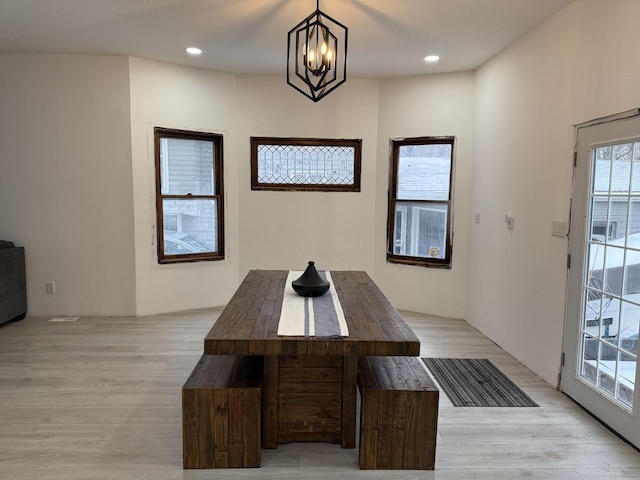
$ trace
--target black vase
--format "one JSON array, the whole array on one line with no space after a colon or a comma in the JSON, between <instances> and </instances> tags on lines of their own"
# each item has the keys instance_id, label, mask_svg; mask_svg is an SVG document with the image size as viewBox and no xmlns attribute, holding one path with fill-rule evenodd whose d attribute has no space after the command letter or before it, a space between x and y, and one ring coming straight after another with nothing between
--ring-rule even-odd
<instances>
[{"instance_id":1,"label":"black vase","mask_svg":"<svg viewBox=\"0 0 640 480\"><path fill-rule=\"evenodd\" d=\"M309 261L306 269L302 275L291 283L295 292L304 297L313 297L320 296L327 292L330 287L330 283L326 281L318 274L313 261Z\"/></svg>"}]
</instances>

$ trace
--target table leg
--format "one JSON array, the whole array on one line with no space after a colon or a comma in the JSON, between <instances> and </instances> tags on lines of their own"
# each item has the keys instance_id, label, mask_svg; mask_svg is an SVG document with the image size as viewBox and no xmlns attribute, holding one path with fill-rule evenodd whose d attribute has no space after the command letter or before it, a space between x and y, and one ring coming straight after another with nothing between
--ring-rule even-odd
<instances>
[{"instance_id":1,"label":"table leg","mask_svg":"<svg viewBox=\"0 0 640 480\"><path fill-rule=\"evenodd\" d=\"M356 430L356 405L357 399L356 394L357 382L358 356L343 356L343 379L342 424L342 448L355 448Z\"/></svg>"},{"instance_id":2,"label":"table leg","mask_svg":"<svg viewBox=\"0 0 640 480\"><path fill-rule=\"evenodd\" d=\"M278 395L279 357L275 355L268 355L264 357L264 373L262 395L262 448L277 448L278 438Z\"/></svg>"}]
</instances>

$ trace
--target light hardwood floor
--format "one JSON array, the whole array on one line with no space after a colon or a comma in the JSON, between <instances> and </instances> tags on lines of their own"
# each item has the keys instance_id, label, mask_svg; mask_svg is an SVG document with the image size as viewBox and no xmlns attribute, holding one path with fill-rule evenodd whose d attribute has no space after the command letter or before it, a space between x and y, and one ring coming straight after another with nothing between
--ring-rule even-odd
<instances>
[{"instance_id":1,"label":"light hardwood floor","mask_svg":"<svg viewBox=\"0 0 640 480\"><path fill-rule=\"evenodd\" d=\"M603 427L562 394L556 391L463 321L402 312L404 317L422 341L422 356L489 358L539 404L541 408L454 408L441 392L436 471L359 471L356 450L328 444L290 444L262 452L262 469L182 471L181 420L181 388L202 351L204 337L221 310L214 309L138 318L81 317L76 323L50 323L47 318L29 318L0 328L0 479L14 480L104 480L305 479L387 479L490 480L523 479L570 480L640 479L640 454Z\"/></svg>"}]
</instances>

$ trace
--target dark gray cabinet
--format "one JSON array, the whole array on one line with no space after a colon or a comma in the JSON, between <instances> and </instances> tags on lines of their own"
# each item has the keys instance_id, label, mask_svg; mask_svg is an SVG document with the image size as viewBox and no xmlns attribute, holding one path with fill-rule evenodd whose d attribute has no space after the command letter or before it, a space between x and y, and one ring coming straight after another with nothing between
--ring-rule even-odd
<instances>
[{"instance_id":1,"label":"dark gray cabinet","mask_svg":"<svg viewBox=\"0 0 640 480\"><path fill-rule=\"evenodd\" d=\"M14 247L0 248L0 324L13 320L19 320L25 317L27 310L26 282L25 265L25 252L23 247Z\"/></svg>"}]
</instances>

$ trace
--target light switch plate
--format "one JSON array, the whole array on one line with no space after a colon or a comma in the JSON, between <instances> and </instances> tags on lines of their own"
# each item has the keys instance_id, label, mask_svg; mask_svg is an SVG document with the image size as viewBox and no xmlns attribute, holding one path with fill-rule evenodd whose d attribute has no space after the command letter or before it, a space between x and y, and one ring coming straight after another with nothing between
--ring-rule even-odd
<instances>
[{"instance_id":1,"label":"light switch plate","mask_svg":"<svg viewBox=\"0 0 640 480\"><path fill-rule=\"evenodd\" d=\"M505 218L506 226L508 230L514 230L514 222L515 224L514 216L508 215L506 215Z\"/></svg>"},{"instance_id":2,"label":"light switch plate","mask_svg":"<svg viewBox=\"0 0 640 480\"><path fill-rule=\"evenodd\" d=\"M552 221L552 230L551 232L552 236L557 236L564 237L566 234L566 222L562 221Z\"/></svg>"}]
</instances>

